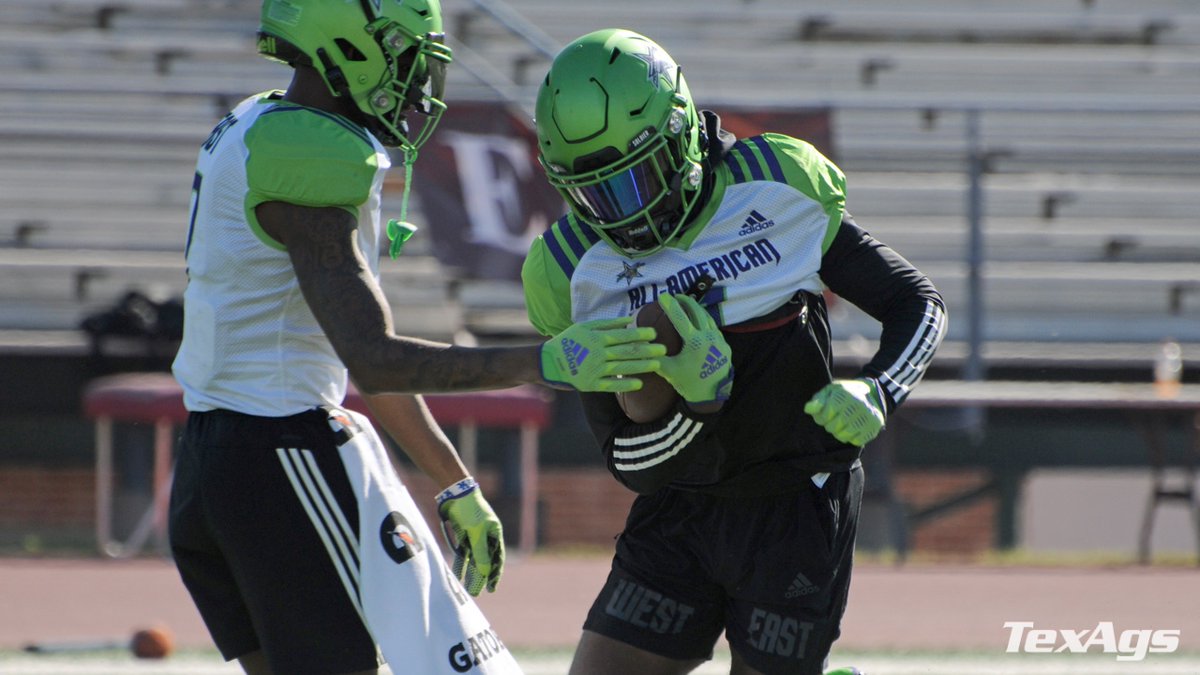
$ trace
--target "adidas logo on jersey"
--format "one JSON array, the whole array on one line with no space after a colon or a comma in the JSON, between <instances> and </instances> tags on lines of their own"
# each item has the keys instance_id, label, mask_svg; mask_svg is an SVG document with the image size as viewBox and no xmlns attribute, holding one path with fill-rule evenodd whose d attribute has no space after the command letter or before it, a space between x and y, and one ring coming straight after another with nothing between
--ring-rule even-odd
<instances>
[{"instance_id":1,"label":"adidas logo on jersey","mask_svg":"<svg viewBox=\"0 0 1200 675\"><path fill-rule=\"evenodd\" d=\"M764 216L756 210L752 210L739 231L737 236L746 236L775 226L775 221Z\"/></svg>"},{"instance_id":2,"label":"adidas logo on jersey","mask_svg":"<svg viewBox=\"0 0 1200 675\"><path fill-rule=\"evenodd\" d=\"M792 582L785 594L786 598L791 599L803 596L810 595L819 591L819 587L814 584L802 573L798 573Z\"/></svg>"}]
</instances>

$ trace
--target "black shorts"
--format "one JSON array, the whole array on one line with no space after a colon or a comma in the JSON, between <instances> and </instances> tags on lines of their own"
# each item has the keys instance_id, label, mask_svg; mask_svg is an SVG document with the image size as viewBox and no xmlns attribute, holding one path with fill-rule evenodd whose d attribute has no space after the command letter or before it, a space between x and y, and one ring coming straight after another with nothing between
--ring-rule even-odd
<instances>
[{"instance_id":1,"label":"black shorts","mask_svg":"<svg viewBox=\"0 0 1200 675\"><path fill-rule=\"evenodd\" d=\"M170 544L178 569L219 650L228 661L262 648L275 673L327 673L375 669L380 663L378 651L347 586L345 570L353 561L334 561L309 517L305 508L339 509L349 527L358 530L357 501L351 490L325 410L315 410L284 418L263 418L225 411L190 413L176 463L170 508ZM296 479L319 487L312 502L303 504L293 483ZM286 450L304 448L312 461L288 461Z\"/></svg>"},{"instance_id":2,"label":"black shorts","mask_svg":"<svg viewBox=\"0 0 1200 675\"><path fill-rule=\"evenodd\" d=\"M832 644L837 638L847 601L863 478L861 466L850 471L831 474L822 488L805 479L797 492L766 497L722 497L667 489L636 499L618 542L610 576L587 616L584 628L656 654L680 660L707 659L722 631L741 658L761 673L820 674Z\"/></svg>"}]
</instances>

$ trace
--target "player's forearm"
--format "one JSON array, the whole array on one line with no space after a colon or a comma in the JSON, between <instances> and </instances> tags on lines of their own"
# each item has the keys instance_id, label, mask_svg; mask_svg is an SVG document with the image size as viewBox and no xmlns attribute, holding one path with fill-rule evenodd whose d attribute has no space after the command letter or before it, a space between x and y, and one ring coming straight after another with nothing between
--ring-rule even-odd
<instances>
[{"instance_id":1,"label":"player's forearm","mask_svg":"<svg viewBox=\"0 0 1200 675\"><path fill-rule=\"evenodd\" d=\"M714 437L717 414L699 414L681 400L672 411L661 419L643 424L634 423L624 416L610 394L596 393L582 393L581 401L591 429L606 458L610 473L627 488L640 494L651 494L674 482L696 485L712 483L717 480L720 462L724 455Z\"/></svg>"},{"instance_id":2,"label":"player's forearm","mask_svg":"<svg viewBox=\"0 0 1200 675\"><path fill-rule=\"evenodd\" d=\"M394 328L389 304L357 246L354 220L339 209L295 210L287 248L305 300L341 360L365 393L396 392L418 393L503 388L525 383L540 383L539 346L474 349L400 336Z\"/></svg>"},{"instance_id":3,"label":"player's forearm","mask_svg":"<svg viewBox=\"0 0 1200 675\"><path fill-rule=\"evenodd\" d=\"M372 279L348 269L345 274L325 274L319 284L301 284L306 298L339 356L358 385L367 393L394 392L427 393L504 388L526 383L542 383L539 366L539 346L470 348L396 335L387 301Z\"/></svg>"},{"instance_id":4,"label":"player's forearm","mask_svg":"<svg viewBox=\"0 0 1200 675\"><path fill-rule=\"evenodd\" d=\"M356 383L366 393L398 392L431 393L505 388L528 383L543 383L539 368L539 346L468 348L394 336L363 336L361 340L352 337L339 351Z\"/></svg>"},{"instance_id":5,"label":"player's forearm","mask_svg":"<svg viewBox=\"0 0 1200 675\"><path fill-rule=\"evenodd\" d=\"M945 333L946 321L945 304L931 281L914 266L897 253L847 220L823 259L821 276L831 290L881 322L882 331L878 350L861 374L879 379L886 394L888 412L902 403L914 385L921 379Z\"/></svg>"},{"instance_id":6,"label":"player's forearm","mask_svg":"<svg viewBox=\"0 0 1200 675\"><path fill-rule=\"evenodd\" d=\"M420 470L430 477L440 488L450 485L467 476L468 472L454 448L431 414L420 395L396 394L364 395L364 399L374 418L395 441Z\"/></svg>"}]
</instances>

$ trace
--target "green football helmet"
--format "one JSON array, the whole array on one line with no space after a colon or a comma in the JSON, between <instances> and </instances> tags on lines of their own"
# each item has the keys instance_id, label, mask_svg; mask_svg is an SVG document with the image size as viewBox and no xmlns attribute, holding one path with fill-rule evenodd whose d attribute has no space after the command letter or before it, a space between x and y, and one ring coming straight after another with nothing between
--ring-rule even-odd
<instances>
[{"instance_id":1,"label":"green football helmet","mask_svg":"<svg viewBox=\"0 0 1200 675\"><path fill-rule=\"evenodd\" d=\"M446 67L452 61L451 50L445 45L439 0L263 0L257 50L265 57L293 65L311 66L320 73L333 95L352 99L364 125L385 145L413 152L428 140L446 108L442 99ZM411 110L426 115L422 128L410 140L407 117Z\"/></svg>"},{"instance_id":2,"label":"green football helmet","mask_svg":"<svg viewBox=\"0 0 1200 675\"><path fill-rule=\"evenodd\" d=\"M606 29L582 36L563 49L554 60L538 92L535 112L540 161L551 184L559 191L575 215L621 253L633 258L656 252L677 236L698 201L703 175L702 163L704 151L700 118L678 64L659 45L639 34L623 29Z\"/></svg>"}]
</instances>

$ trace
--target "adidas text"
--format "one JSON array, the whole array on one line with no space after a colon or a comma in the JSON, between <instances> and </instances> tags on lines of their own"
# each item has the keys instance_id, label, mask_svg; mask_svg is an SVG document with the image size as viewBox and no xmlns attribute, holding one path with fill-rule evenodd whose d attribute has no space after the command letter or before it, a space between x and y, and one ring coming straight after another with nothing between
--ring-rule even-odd
<instances>
[{"instance_id":1,"label":"adidas text","mask_svg":"<svg viewBox=\"0 0 1200 675\"><path fill-rule=\"evenodd\" d=\"M776 224L774 220L768 219L756 210L752 210L750 214L745 220L738 232L738 236L746 236L772 227Z\"/></svg>"},{"instance_id":2,"label":"adidas text","mask_svg":"<svg viewBox=\"0 0 1200 675\"><path fill-rule=\"evenodd\" d=\"M569 371L572 375L578 375L578 370L581 365L588 355L589 351L581 345L573 340L564 338L561 343L563 355L566 360Z\"/></svg>"},{"instance_id":3,"label":"adidas text","mask_svg":"<svg viewBox=\"0 0 1200 675\"><path fill-rule=\"evenodd\" d=\"M702 367L700 373L700 379L705 379L717 372L728 363L728 357L723 354L714 347L710 347L710 350Z\"/></svg>"},{"instance_id":4,"label":"adidas text","mask_svg":"<svg viewBox=\"0 0 1200 675\"><path fill-rule=\"evenodd\" d=\"M1003 626L1010 631L1006 653L1086 653L1095 649L1106 654L1116 654L1116 661L1143 661L1149 653L1173 653L1179 648L1181 630L1167 630L1133 629L1117 632L1112 621L1101 621L1094 628L1081 630L1063 629L1034 629L1034 622L1008 621Z\"/></svg>"}]
</instances>

